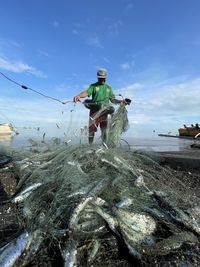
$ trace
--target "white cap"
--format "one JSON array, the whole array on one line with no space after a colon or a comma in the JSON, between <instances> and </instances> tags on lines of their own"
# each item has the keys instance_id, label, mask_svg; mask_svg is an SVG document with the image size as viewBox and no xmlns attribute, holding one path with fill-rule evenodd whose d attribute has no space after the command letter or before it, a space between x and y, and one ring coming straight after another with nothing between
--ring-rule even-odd
<instances>
[{"instance_id":1,"label":"white cap","mask_svg":"<svg viewBox=\"0 0 200 267\"><path fill-rule=\"evenodd\" d=\"M97 73L97 77L100 78L107 78L107 70L103 68L99 68L101 69L98 69Z\"/></svg>"}]
</instances>

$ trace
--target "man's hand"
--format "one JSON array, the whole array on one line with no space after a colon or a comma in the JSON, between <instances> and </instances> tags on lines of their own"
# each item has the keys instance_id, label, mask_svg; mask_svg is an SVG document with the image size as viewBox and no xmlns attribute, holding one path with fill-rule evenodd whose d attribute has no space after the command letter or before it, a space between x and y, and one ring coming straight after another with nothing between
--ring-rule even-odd
<instances>
[{"instance_id":1,"label":"man's hand","mask_svg":"<svg viewBox=\"0 0 200 267\"><path fill-rule=\"evenodd\" d=\"M78 95L79 96L75 96L73 99L74 102L77 103L75 102L80 102L80 98L82 98Z\"/></svg>"},{"instance_id":2,"label":"man's hand","mask_svg":"<svg viewBox=\"0 0 200 267\"><path fill-rule=\"evenodd\" d=\"M125 98L124 102L125 100L125 105L130 105L131 103L131 99Z\"/></svg>"},{"instance_id":3,"label":"man's hand","mask_svg":"<svg viewBox=\"0 0 200 267\"><path fill-rule=\"evenodd\" d=\"M78 95L73 98L73 100L76 104L76 102L80 102L80 99L83 98L87 97L88 95L87 91L84 91L82 92Z\"/></svg>"},{"instance_id":4,"label":"man's hand","mask_svg":"<svg viewBox=\"0 0 200 267\"><path fill-rule=\"evenodd\" d=\"M124 99L122 100L118 100L120 101L119 104L122 105L126 105L126 101Z\"/></svg>"}]
</instances>

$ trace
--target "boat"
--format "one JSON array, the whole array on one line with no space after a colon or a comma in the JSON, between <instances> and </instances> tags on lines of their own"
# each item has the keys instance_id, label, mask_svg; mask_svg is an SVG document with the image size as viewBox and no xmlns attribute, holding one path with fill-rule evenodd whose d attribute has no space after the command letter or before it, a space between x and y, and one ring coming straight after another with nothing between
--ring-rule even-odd
<instances>
[{"instance_id":1,"label":"boat","mask_svg":"<svg viewBox=\"0 0 200 267\"><path fill-rule=\"evenodd\" d=\"M2 137L11 136L14 132L13 126L10 124L6 123L2 123L1 125L0 123L0 136Z\"/></svg>"},{"instance_id":2,"label":"boat","mask_svg":"<svg viewBox=\"0 0 200 267\"><path fill-rule=\"evenodd\" d=\"M179 128L178 130L180 138L181 137L187 137L200 138L200 126L197 122L195 125L191 124L191 126L187 127L189 126L184 125L184 128Z\"/></svg>"},{"instance_id":3,"label":"boat","mask_svg":"<svg viewBox=\"0 0 200 267\"><path fill-rule=\"evenodd\" d=\"M158 134L158 136L165 137L181 138L184 139L195 139L199 138L200 140L200 124L196 123L195 125L191 124L191 126L186 126L184 123L184 127L178 129L178 133L180 134L172 135L170 133L166 134Z\"/></svg>"}]
</instances>

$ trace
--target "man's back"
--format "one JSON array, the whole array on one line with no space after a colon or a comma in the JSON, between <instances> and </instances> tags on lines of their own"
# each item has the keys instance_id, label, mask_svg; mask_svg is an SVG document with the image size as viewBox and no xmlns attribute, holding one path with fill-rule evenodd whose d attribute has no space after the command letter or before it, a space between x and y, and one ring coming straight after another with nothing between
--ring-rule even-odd
<instances>
[{"instance_id":1,"label":"man's back","mask_svg":"<svg viewBox=\"0 0 200 267\"><path fill-rule=\"evenodd\" d=\"M103 104L109 104L109 99L115 97L112 88L108 84L104 83L105 84L101 84L97 82L92 84L91 84L87 90L88 96L92 96L92 100L95 102L97 102Z\"/></svg>"}]
</instances>

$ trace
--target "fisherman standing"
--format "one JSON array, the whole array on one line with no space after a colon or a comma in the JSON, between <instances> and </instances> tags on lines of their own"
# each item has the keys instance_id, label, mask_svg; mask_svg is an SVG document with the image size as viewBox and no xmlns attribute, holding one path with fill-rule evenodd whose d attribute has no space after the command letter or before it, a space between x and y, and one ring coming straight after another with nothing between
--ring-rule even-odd
<instances>
[{"instance_id":1,"label":"fisherman standing","mask_svg":"<svg viewBox=\"0 0 200 267\"><path fill-rule=\"evenodd\" d=\"M90 109L89 118L89 144L92 144L94 139L95 132L97 131L98 126L100 126L101 132L102 141L105 142L106 140L106 133L108 122L107 118L109 113L110 114L114 112L114 108L112 106L108 106L110 101L114 104L123 104L121 103L127 104L125 100L120 100L116 99L112 89L106 82L107 74L107 70L102 68L100 68L97 72L97 76L98 80L97 82L90 85L86 90L82 92L78 95L74 97L73 101L76 103L77 102L82 98L88 97L92 96L92 100L87 100L84 102L86 107ZM106 111L107 109L107 112L103 112L99 114L98 115L98 111L103 107L101 106L107 106Z\"/></svg>"}]
</instances>

